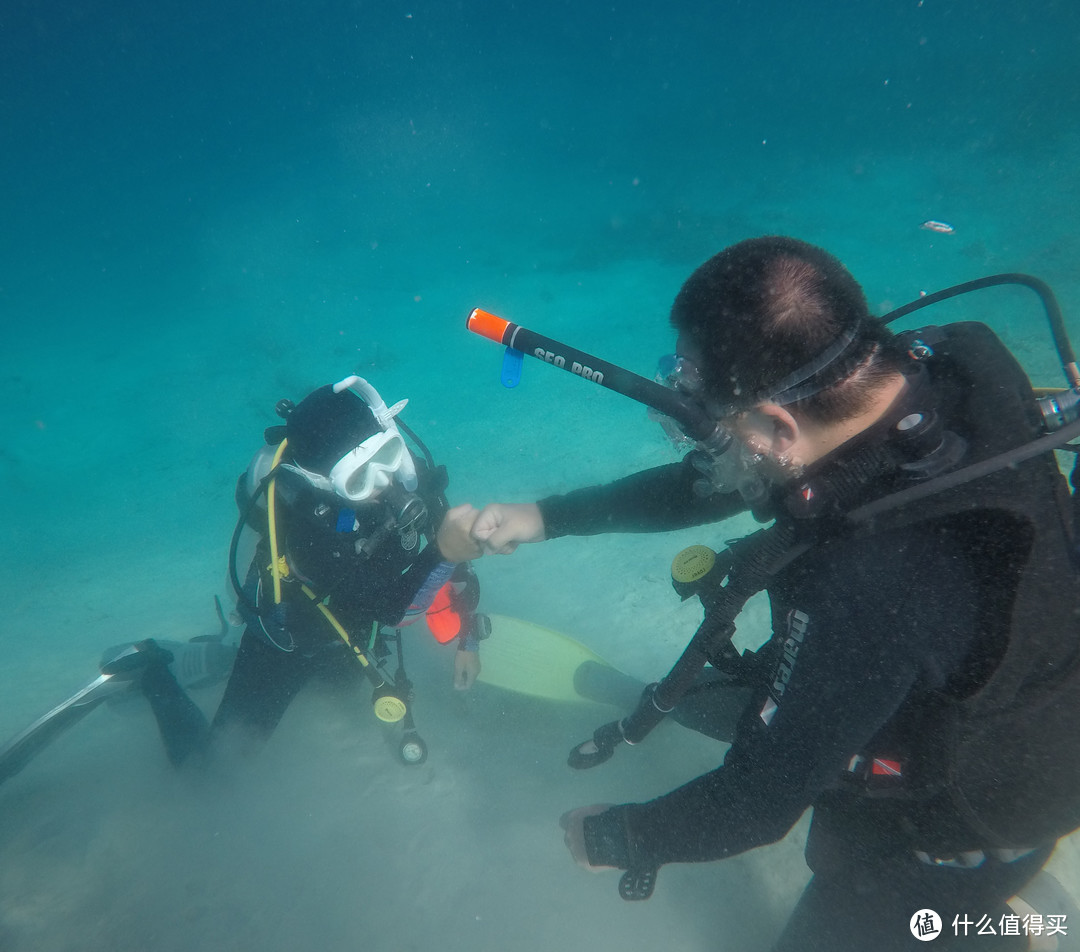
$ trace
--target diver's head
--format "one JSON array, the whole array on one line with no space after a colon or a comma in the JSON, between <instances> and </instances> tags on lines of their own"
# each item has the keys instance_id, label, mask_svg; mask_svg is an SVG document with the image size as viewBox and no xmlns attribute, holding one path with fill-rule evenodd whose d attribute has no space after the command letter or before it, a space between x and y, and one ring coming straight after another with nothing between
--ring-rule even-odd
<instances>
[{"instance_id":1,"label":"diver's head","mask_svg":"<svg viewBox=\"0 0 1080 952\"><path fill-rule=\"evenodd\" d=\"M884 344L892 335L869 315L863 290L841 263L826 251L793 238L770 236L742 241L722 251L698 268L684 284L671 309L671 324L679 332L679 352L697 364L703 396L719 410L742 410L767 402L789 407L803 417L829 423L864 411L879 380L898 368Z\"/></svg>"},{"instance_id":2,"label":"diver's head","mask_svg":"<svg viewBox=\"0 0 1080 952\"><path fill-rule=\"evenodd\" d=\"M338 384L324 386L314 391L295 406L284 404L285 429L291 463L285 463L318 489L332 492L354 504L375 501L394 480L410 492L416 485L414 462L392 417L403 405L388 410L374 388L359 378L348 378Z\"/></svg>"},{"instance_id":3,"label":"diver's head","mask_svg":"<svg viewBox=\"0 0 1080 952\"><path fill-rule=\"evenodd\" d=\"M756 469L775 483L844 442L846 430L861 426L866 417L875 413L885 393L902 385L899 358L888 344L892 334L870 316L862 289L840 262L827 252L794 238L770 236L742 241L721 252L699 267L684 284L672 306L671 323L678 332L678 363L669 362L668 384L694 397L718 423L719 440L743 444L741 477ZM728 449L716 446L712 455L717 458ZM733 466L734 456L728 454L725 466Z\"/></svg>"}]
</instances>

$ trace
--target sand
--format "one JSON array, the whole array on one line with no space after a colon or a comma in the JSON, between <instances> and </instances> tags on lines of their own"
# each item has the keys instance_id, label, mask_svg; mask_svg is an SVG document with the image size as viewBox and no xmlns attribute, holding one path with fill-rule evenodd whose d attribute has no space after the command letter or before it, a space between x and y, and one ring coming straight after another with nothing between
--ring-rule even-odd
<instances>
[{"instance_id":1,"label":"sand","mask_svg":"<svg viewBox=\"0 0 1080 952\"><path fill-rule=\"evenodd\" d=\"M286 10L115 12L92 23L19 7L7 36L5 119L15 134L2 153L10 223L4 230L0 511L7 596L1 637L0 736L9 736L90 679L106 646L149 636L181 640L211 631L234 514L232 486L271 423L275 401L358 372L390 402L410 398L404 417L450 470L452 502L526 501L673 460L673 452L641 406L533 361L514 392L498 385L499 349L463 330L477 305L648 376L672 342L665 315L682 281L706 256L742 237L779 231L825 245L850 265L878 313L947 285L999 271L1031 271L1055 285L1070 323L1080 304L1075 171L1080 145L1070 73L1076 15L1054 4L994 5L961 18L930 2L883 14L840 6L825 13L674 3L669 10L413 8ZM305 690L260 757L179 775L166 764L149 711L138 702L99 709L0 789L0 947L7 952L170 950L676 950L766 951L809 875L801 857L806 818L781 843L721 863L664 868L650 902L621 902L614 873L591 875L575 867L562 845L558 815L581 804L645 800L715 767L724 748L670 724L593 772L567 768L568 749L617 713L605 706L552 704L482 686L465 696L450 689L450 658L417 629L408 634L428 763L406 769L363 696ZM566 632L636 678L654 679L670 665L697 625L697 608L679 603L668 582L669 559L687 543L719 545L752 527L745 521L664 535L559 540L479 563L484 608ZM923 320L987 319L1042 385L1063 381L1035 296L1008 288L949 303ZM1080 894L1076 845L1066 843L1053 865ZM739 627L748 643L766 635L760 603ZM919 229L930 217L954 224L951 236ZM210 712L220 687L195 694Z\"/></svg>"}]
</instances>

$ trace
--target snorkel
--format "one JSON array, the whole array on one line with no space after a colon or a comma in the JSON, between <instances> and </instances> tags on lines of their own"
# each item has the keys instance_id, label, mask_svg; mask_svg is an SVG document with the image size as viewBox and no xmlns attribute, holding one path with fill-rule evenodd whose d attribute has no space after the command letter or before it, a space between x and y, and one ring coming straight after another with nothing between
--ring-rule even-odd
<instances>
[{"instance_id":1,"label":"snorkel","mask_svg":"<svg viewBox=\"0 0 1080 952\"><path fill-rule=\"evenodd\" d=\"M731 446L735 439L698 401L672 387L663 385L476 307L466 319L466 327L470 332L506 346L500 380L506 388L514 388L520 381L524 354L630 398L674 420L684 432L712 457L717 458ZM1026 286L1038 295L1043 306L1066 381L1066 389L1040 390L1037 402L1048 434L1061 430L1080 419L1080 369L1068 338L1061 309L1051 288L1043 280L1021 273L1002 273L967 282L923 296L876 319L885 325L922 308L980 289L1003 285ZM1078 434L1059 440L1064 443Z\"/></svg>"},{"instance_id":2,"label":"snorkel","mask_svg":"<svg viewBox=\"0 0 1080 952\"><path fill-rule=\"evenodd\" d=\"M674 386L670 375L666 375L667 385L641 376L606 361L477 308L470 313L465 326L472 332L506 346L501 376L502 385L512 389L519 382L525 352L537 359L630 398L648 407L658 415L662 426L674 443L694 443L703 454L695 464L703 476L694 487L703 496L713 492L740 492L750 508L757 504L764 492L764 485L754 471L753 461L741 448L729 430L709 413L700 402ZM679 441L675 429L686 435Z\"/></svg>"},{"instance_id":3,"label":"snorkel","mask_svg":"<svg viewBox=\"0 0 1080 952\"><path fill-rule=\"evenodd\" d=\"M698 403L674 390L558 341L527 329L476 307L468 316L465 327L473 333L506 346L501 379L505 387L512 388L520 381L523 354L527 353L539 360L639 402L677 421L688 436L700 442L708 442L716 433L717 423Z\"/></svg>"},{"instance_id":4,"label":"snorkel","mask_svg":"<svg viewBox=\"0 0 1080 952\"><path fill-rule=\"evenodd\" d=\"M472 332L506 346L501 378L505 387L515 387L520 379L524 353L537 359L630 398L659 414L661 424L674 443L693 443L701 453L694 463L703 477L695 483L695 491L703 496L716 492L739 492L750 509L756 507L766 495L765 484L756 471L757 460L700 401L676 386L674 372L652 381L585 352L522 327L481 309L473 309L465 325ZM673 432L676 428L686 435L682 440Z\"/></svg>"}]
</instances>

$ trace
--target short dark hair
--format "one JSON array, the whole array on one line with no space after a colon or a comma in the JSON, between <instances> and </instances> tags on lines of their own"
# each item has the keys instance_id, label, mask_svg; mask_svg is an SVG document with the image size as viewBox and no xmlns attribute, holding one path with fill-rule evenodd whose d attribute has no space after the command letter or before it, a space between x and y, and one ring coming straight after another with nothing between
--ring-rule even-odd
<instances>
[{"instance_id":1,"label":"short dark hair","mask_svg":"<svg viewBox=\"0 0 1080 952\"><path fill-rule=\"evenodd\" d=\"M774 395L778 385L800 368L812 367L834 345L850 334L851 341L840 354L810 377L806 390L821 386L817 392L790 401L790 407L819 422L836 422L866 410L878 383L900 367L888 342L893 338L884 325L870 317L865 296L859 284L836 257L819 248L791 237L768 236L740 241L702 264L683 285L671 309L671 325L701 351L701 372L710 402L743 410Z\"/></svg>"}]
</instances>

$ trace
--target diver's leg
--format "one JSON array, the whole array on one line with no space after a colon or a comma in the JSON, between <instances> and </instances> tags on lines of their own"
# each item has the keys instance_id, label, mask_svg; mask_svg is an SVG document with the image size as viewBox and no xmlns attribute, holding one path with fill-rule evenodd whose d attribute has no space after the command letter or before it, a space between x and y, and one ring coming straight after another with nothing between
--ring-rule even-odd
<instances>
[{"instance_id":1,"label":"diver's leg","mask_svg":"<svg viewBox=\"0 0 1080 952\"><path fill-rule=\"evenodd\" d=\"M1046 855L1005 865L991 860L985 869L912 869L909 862L882 868L867 878L816 876L808 885L773 952L881 952L925 948L926 939L917 939L911 922L916 913L928 909L938 913L941 923L932 948L984 948L989 934L995 950L1018 952L1029 949L1027 936L1003 933L1005 917L1015 921L1018 929L1021 919L1006 902L1037 873ZM929 916L922 916L913 927L926 935L931 928Z\"/></svg>"},{"instance_id":2,"label":"diver's leg","mask_svg":"<svg viewBox=\"0 0 1080 952\"><path fill-rule=\"evenodd\" d=\"M670 716L683 726L723 742L730 743L734 736L736 726L752 696L752 688L724 673L708 668L676 705Z\"/></svg>"},{"instance_id":3,"label":"diver's leg","mask_svg":"<svg viewBox=\"0 0 1080 952\"><path fill-rule=\"evenodd\" d=\"M172 653L162 648L152 639L146 639L102 666L102 672L118 677L138 677L140 689L148 701L155 716L168 758L174 766L181 766L193 753L205 751L208 735L207 720L178 682L169 666L173 659Z\"/></svg>"},{"instance_id":4,"label":"diver's leg","mask_svg":"<svg viewBox=\"0 0 1080 952\"><path fill-rule=\"evenodd\" d=\"M243 636L233 669L211 727L211 733L215 738L224 733L237 731L243 735L244 746L250 748L258 747L270 737L288 706L311 674L311 667L298 652L284 652L272 647L248 630Z\"/></svg>"},{"instance_id":5,"label":"diver's leg","mask_svg":"<svg viewBox=\"0 0 1080 952\"><path fill-rule=\"evenodd\" d=\"M1014 916L1006 901L1035 876L1048 857L1051 847L1044 847L1009 864L989 855L981 865L971 868L922 863L910 849L877 850L876 844L849 844L812 828L806 855L814 873L773 952L862 952L867 949L883 952L927 947L912 931L912 917L921 910L932 909L942 920L933 948L982 948L990 940L995 950L1018 952L1027 948L1027 936L1002 934L1002 916ZM915 924L917 929L930 930L930 919L926 917ZM994 928L993 939L987 940L987 927Z\"/></svg>"}]
</instances>

